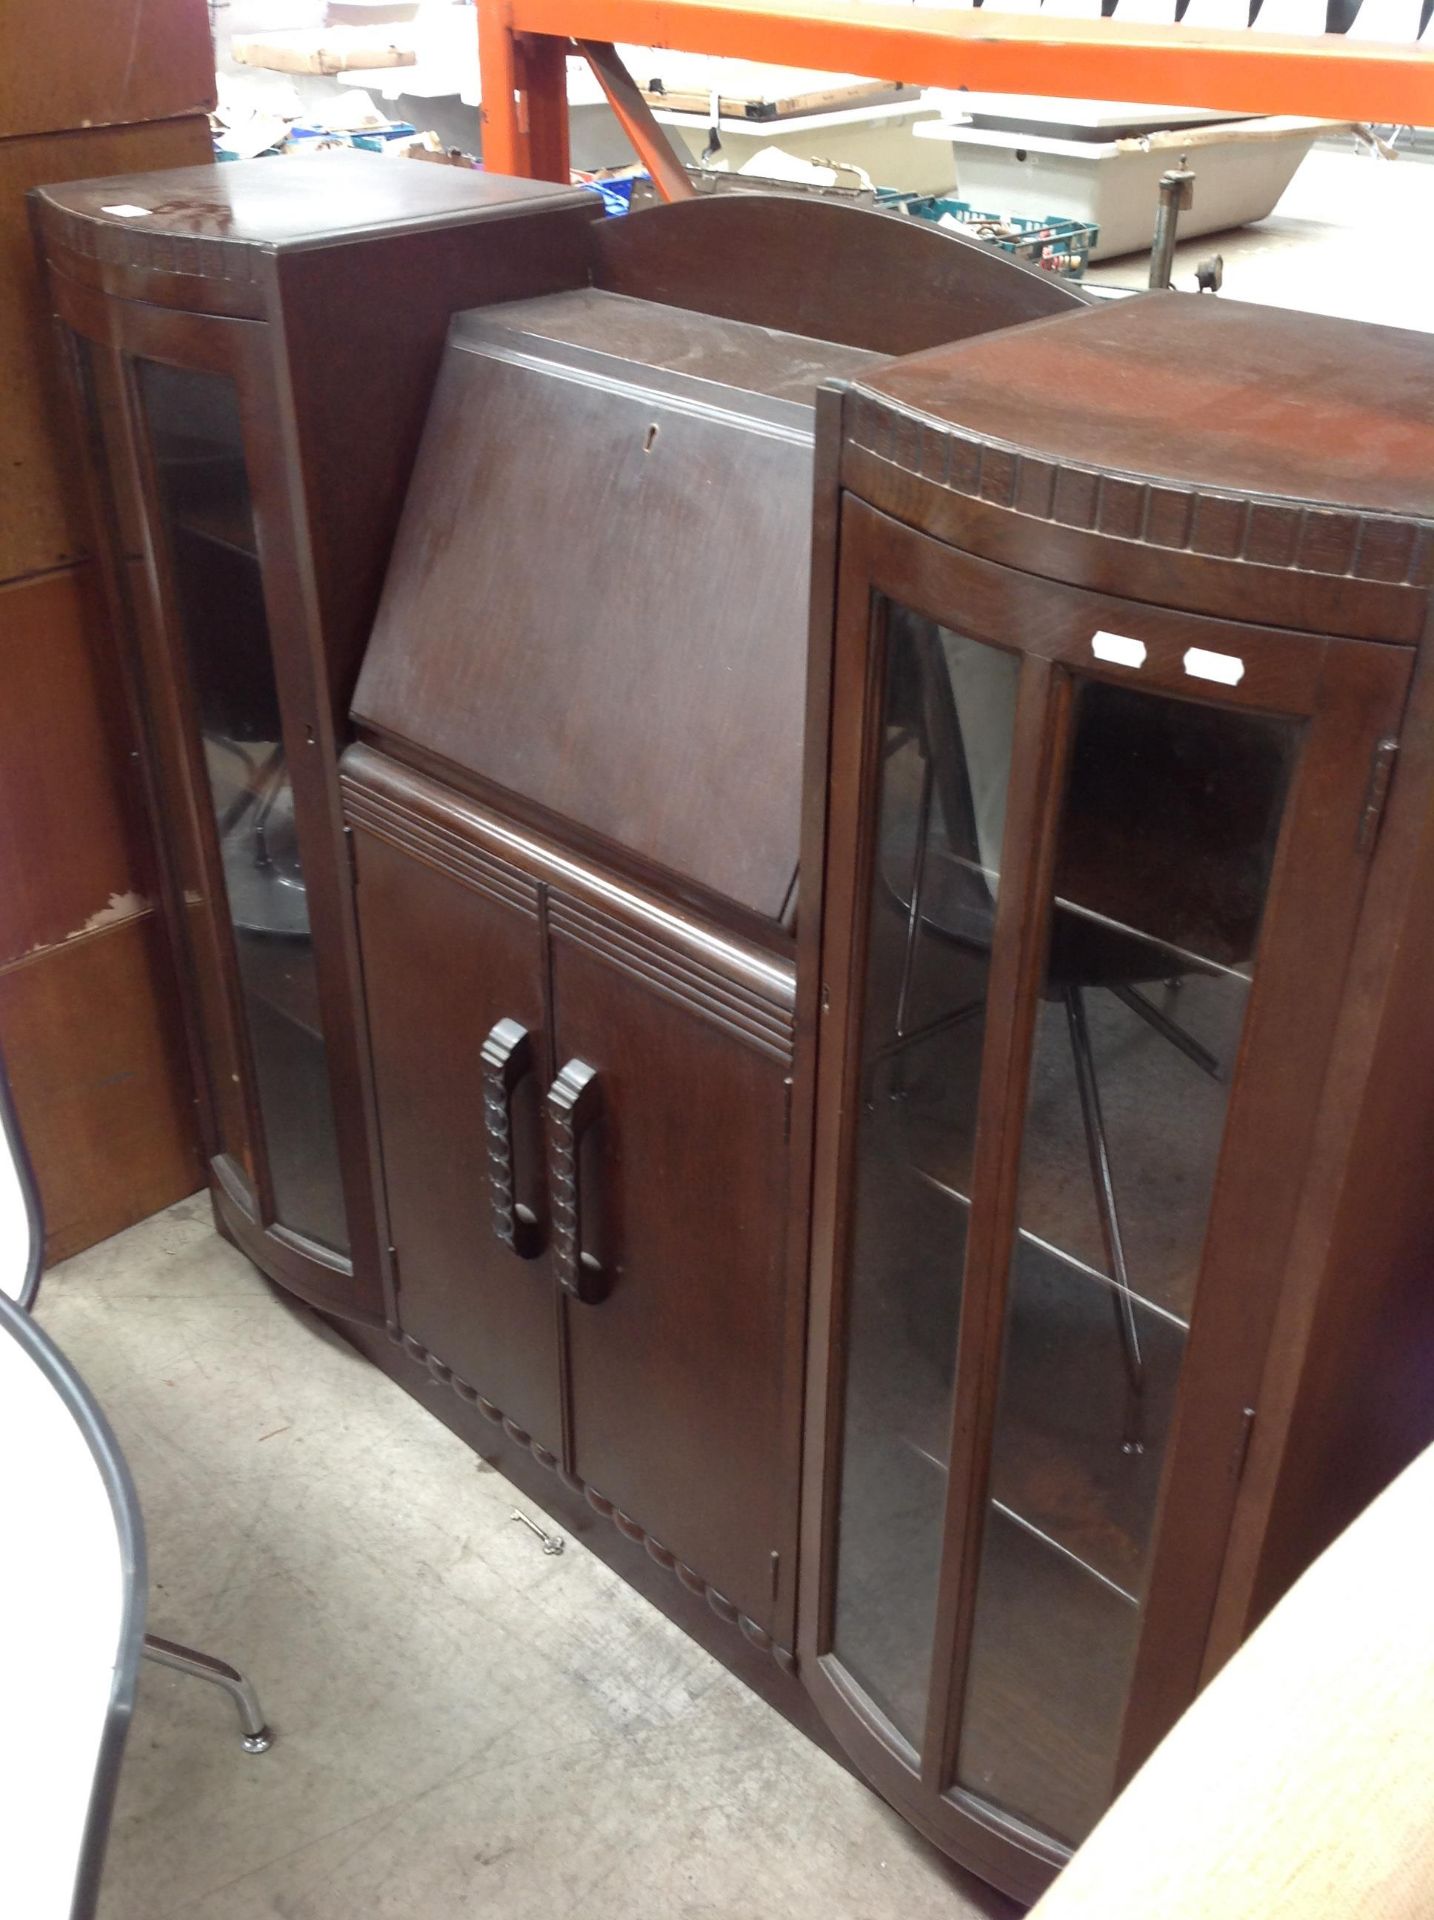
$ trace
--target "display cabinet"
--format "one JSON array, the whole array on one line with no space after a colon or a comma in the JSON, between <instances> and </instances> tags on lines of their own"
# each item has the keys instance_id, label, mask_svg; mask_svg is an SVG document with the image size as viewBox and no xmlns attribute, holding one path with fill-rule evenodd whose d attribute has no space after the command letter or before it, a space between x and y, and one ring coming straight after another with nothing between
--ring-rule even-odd
<instances>
[{"instance_id":1,"label":"display cabinet","mask_svg":"<svg viewBox=\"0 0 1434 1920\"><path fill-rule=\"evenodd\" d=\"M1427 1001L1406 968L1428 966L1429 669L1422 646L1434 567L1434 351L1416 336L1173 295L1137 299L893 363L827 395L831 536L817 559L808 835L805 1024L817 1111L800 1664L817 1706L872 1782L938 1843L1013 1893L1035 1892L1282 1584L1434 1430L1427 1275L1434 1225L1410 1140L1389 1151L1388 1102L1417 1130L1434 1101Z\"/></svg>"},{"instance_id":2,"label":"display cabinet","mask_svg":"<svg viewBox=\"0 0 1434 1920\"><path fill-rule=\"evenodd\" d=\"M114 617L126 648L198 1093L199 1127L220 1223L267 1272L317 1305L366 1321L389 1319L366 1114L357 968L335 769L350 696L449 315L453 308L579 282L585 273L592 197L532 183L348 154L293 165L259 161L39 189L35 210L83 436Z\"/></svg>"}]
</instances>

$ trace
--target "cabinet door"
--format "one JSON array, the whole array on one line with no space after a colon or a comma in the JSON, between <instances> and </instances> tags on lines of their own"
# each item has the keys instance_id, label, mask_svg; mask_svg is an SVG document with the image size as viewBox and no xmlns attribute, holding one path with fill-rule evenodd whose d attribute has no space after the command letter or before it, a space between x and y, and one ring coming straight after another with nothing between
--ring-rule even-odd
<instances>
[{"instance_id":1,"label":"cabinet door","mask_svg":"<svg viewBox=\"0 0 1434 1920\"><path fill-rule=\"evenodd\" d=\"M804 1665L819 1701L889 1792L984 1871L1023 1891L1086 1834L1125 1776L1194 1693L1248 1431L1368 865L1367 805L1401 714L1409 660L1399 649L1203 620L1056 586L958 555L855 506L844 519L823 971L831 1008L822 1035L814 1247L836 1338L813 1361L824 1451L811 1460L820 1552L803 1617Z\"/></svg>"},{"instance_id":2,"label":"cabinet door","mask_svg":"<svg viewBox=\"0 0 1434 1920\"><path fill-rule=\"evenodd\" d=\"M344 1256L349 1239L306 871L284 728L254 494L249 477L241 387L229 373L141 358L133 363L134 380L152 480L152 539L189 707L186 717L198 791L206 795L223 877L222 900L275 1220L292 1232Z\"/></svg>"},{"instance_id":3,"label":"cabinet door","mask_svg":"<svg viewBox=\"0 0 1434 1920\"><path fill-rule=\"evenodd\" d=\"M561 1455L562 1435L557 1303L550 1262L541 1248L544 1220L540 1102L546 1064L538 885L528 873L450 837L382 792L345 779L345 805L354 828L358 910L383 1165L402 1330L553 1458Z\"/></svg>"},{"instance_id":4,"label":"cabinet door","mask_svg":"<svg viewBox=\"0 0 1434 1920\"><path fill-rule=\"evenodd\" d=\"M74 330L72 364L98 520L106 536L105 572L147 743L148 776L164 853L166 912L180 970L216 1201L227 1230L274 1277L323 1309L377 1324L385 1316L358 1056L356 955L348 915L330 713L292 436L278 406L271 329L263 323L181 313L98 296L59 279L60 313Z\"/></svg>"},{"instance_id":5,"label":"cabinet door","mask_svg":"<svg viewBox=\"0 0 1434 1920\"><path fill-rule=\"evenodd\" d=\"M687 931L669 934L655 915L644 924L556 891L550 905L554 1023L559 1066L593 1069L595 1077L578 1097L572 1173L575 1243L569 1251L567 1307L575 1470L593 1491L680 1563L685 1583L715 1590L718 1612L731 1608L790 1646L799 1326L794 1322L785 1261L787 1072L790 1053L789 974ZM562 1216L565 1142L557 1141L554 1210Z\"/></svg>"},{"instance_id":6,"label":"cabinet door","mask_svg":"<svg viewBox=\"0 0 1434 1920\"><path fill-rule=\"evenodd\" d=\"M141 501L124 457L128 434L127 399L120 361L80 335L68 336L88 454L90 491L112 611L120 631L137 733L145 740L145 770L155 820L165 823L157 850L168 877L170 924L192 1052L205 1155L234 1167L251 1196L260 1190L249 1065L235 1008L237 995L222 878L209 854L205 798L192 777L184 686L168 668L155 597L146 574L146 539Z\"/></svg>"}]
</instances>

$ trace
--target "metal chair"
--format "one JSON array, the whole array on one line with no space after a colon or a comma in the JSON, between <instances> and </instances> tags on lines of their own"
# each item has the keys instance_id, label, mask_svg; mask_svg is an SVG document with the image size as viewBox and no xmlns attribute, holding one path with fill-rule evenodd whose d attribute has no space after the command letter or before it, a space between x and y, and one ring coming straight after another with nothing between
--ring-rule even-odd
<instances>
[{"instance_id":1,"label":"metal chair","mask_svg":"<svg viewBox=\"0 0 1434 1920\"><path fill-rule=\"evenodd\" d=\"M29 1311L39 1288L43 1251L43 1228L37 1185L18 1122L4 1065L0 1060L0 1296L10 1297L23 1312Z\"/></svg>"},{"instance_id":2,"label":"metal chair","mask_svg":"<svg viewBox=\"0 0 1434 1920\"><path fill-rule=\"evenodd\" d=\"M42 1210L34 1174L25 1148L4 1066L0 1061L0 1295L26 1314L32 1309L39 1285L44 1235ZM145 1634L142 1645L143 1656L153 1662L214 1684L230 1695L238 1713L245 1752L264 1753L274 1742L253 1686L246 1677L230 1665L206 1653L155 1635Z\"/></svg>"},{"instance_id":3,"label":"metal chair","mask_svg":"<svg viewBox=\"0 0 1434 1920\"><path fill-rule=\"evenodd\" d=\"M104 1416L65 1357L16 1301L0 1291L0 1450L7 1464L0 1476L0 1694L5 1706L5 1739L0 1745L0 1866L4 1911L28 1920L90 1920L95 1906L141 1650L145 1589L143 1532L132 1483Z\"/></svg>"}]
</instances>

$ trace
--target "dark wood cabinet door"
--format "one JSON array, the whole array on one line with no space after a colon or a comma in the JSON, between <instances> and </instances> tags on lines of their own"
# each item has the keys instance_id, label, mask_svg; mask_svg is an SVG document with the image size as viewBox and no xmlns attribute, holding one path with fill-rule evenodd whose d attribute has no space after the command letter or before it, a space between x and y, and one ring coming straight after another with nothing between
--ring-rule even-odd
<instances>
[{"instance_id":1,"label":"dark wood cabinet door","mask_svg":"<svg viewBox=\"0 0 1434 1920\"><path fill-rule=\"evenodd\" d=\"M539 885L528 873L444 834L387 796L346 781L346 809L354 828L358 915L400 1328L494 1409L556 1457L562 1448L558 1312L550 1262L545 1251L540 1103L546 1068Z\"/></svg>"},{"instance_id":2,"label":"dark wood cabinet door","mask_svg":"<svg viewBox=\"0 0 1434 1920\"><path fill-rule=\"evenodd\" d=\"M785 1254L787 1080L790 1042L790 971L699 937L689 925L672 941L654 919L642 926L555 890L549 908L559 1098L584 1066L595 1073L580 1101L573 1169L574 1283L588 1298L565 1294L571 1365L574 1465L585 1484L678 1561L681 1578L705 1584L718 1612L731 1608L790 1646L799 1326L794 1321ZM565 1204L559 1166L553 1206Z\"/></svg>"},{"instance_id":3,"label":"dark wood cabinet door","mask_svg":"<svg viewBox=\"0 0 1434 1920\"><path fill-rule=\"evenodd\" d=\"M814 1295L803 1670L819 1706L881 1790L958 1855L1016 1893L1033 1893L1195 1693L1237 1493L1370 861L1372 804L1398 736L1410 661L1402 649L1194 616L1050 582L958 553L849 500L844 513L836 632L813 1236Z\"/></svg>"},{"instance_id":4,"label":"dark wood cabinet door","mask_svg":"<svg viewBox=\"0 0 1434 1920\"><path fill-rule=\"evenodd\" d=\"M162 854L165 912L183 984L202 1135L221 1226L272 1277L324 1311L378 1325L386 1318L356 1037L358 995L331 745L316 670L307 537L285 422L275 397L273 329L259 322L180 313L99 295L57 280L57 310L71 333L74 398L91 460L90 484L112 608L124 646Z\"/></svg>"}]
</instances>

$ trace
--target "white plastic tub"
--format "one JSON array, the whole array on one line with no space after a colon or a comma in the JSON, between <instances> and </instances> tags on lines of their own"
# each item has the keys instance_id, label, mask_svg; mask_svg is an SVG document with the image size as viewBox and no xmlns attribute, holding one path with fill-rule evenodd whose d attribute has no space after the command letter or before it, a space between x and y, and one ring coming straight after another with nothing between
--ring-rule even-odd
<instances>
[{"instance_id":1,"label":"white plastic tub","mask_svg":"<svg viewBox=\"0 0 1434 1920\"><path fill-rule=\"evenodd\" d=\"M1101 139L1102 126L1133 127L1144 112L1177 114L1175 109L1145 109L1120 104L1002 99L1001 109L988 115L980 95L962 101L979 118L1009 119L1021 107L1031 109L1028 126L980 126L947 120L921 123L912 130L920 136L951 142L958 195L976 206L1007 214L1063 216L1098 225L1100 237L1091 257L1097 261L1150 247L1162 173L1184 164L1196 172L1193 206L1180 214L1179 232L1182 239L1244 225L1268 217L1317 137L1340 124L1289 117L1216 120L1175 131L1160 128ZM1094 137L1065 138L1078 125ZM1041 129L1053 123L1063 128L1059 137Z\"/></svg>"},{"instance_id":2,"label":"white plastic tub","mask_svg":"<svg viewBox=\"0 0 1434 1920\"><path fill-rule=\"evenodd\" d=\"M913 140L913 131L939 123L939 109L915 100L803 115L783 116L764 121L722 117L718 127L722 148L716 162L722 171L736 172L767 148L776 147L796 160L856 167L878 187L893 187L918 194L944 194L953 186L954 158L948 150ZM699 160L710 138L707 117L657 108L655 117L695 160ZM856 186L858 176L838 172L837 185Z\"/></svg>"}]
</instances>

